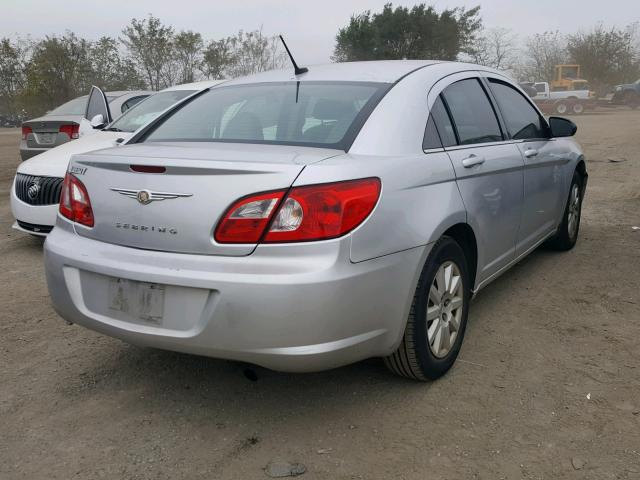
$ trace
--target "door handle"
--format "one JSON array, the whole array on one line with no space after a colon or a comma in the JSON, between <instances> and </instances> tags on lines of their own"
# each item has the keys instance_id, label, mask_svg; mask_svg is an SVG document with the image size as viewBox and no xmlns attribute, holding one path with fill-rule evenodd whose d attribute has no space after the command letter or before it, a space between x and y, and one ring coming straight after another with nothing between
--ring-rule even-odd
<instances>
[{"instance_id":1,"label":"door handle","mask_svg":"<svg viewBox=\"0 0 640 480\"><path fill-rule=\"evenodd\" d=\"M527 149L526 151L525 149L524 155L526 158L530 158L534 157L538 155L538 151L535 149Z\"/></svg>"},{"instance_id":2,"label":"door handle","mask_svg":"<svg viewBox=\"0 0 640 480\"><path fill-rule=\"evenodd\" d=\"M484 163L486 158L477 156L475 154L471 154L470 156L462 160L462 165L466 168L470 168L476 165L480 165Z\"/></svg>"}]
</instances>

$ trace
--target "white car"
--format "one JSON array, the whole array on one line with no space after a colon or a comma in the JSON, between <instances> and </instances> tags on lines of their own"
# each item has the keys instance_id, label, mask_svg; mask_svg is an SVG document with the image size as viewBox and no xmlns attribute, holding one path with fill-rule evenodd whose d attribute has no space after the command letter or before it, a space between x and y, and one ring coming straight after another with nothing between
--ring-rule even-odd
<instances>
[{"instance_id":1,"label":"white car","mask_svg":"<svg viewBox=\"0 0 640 480\"><path fill-rule=\"evenodd\" d=\"M205 90L218 84L223 81L204 81L171 87L153 95L127 111L113 122L95 134L83 136L72 142L68 142L25 161L19 165L11 191L11 207L15 222L12 228L38 236L46 236L52 229L56 221L61 188L71 155L112 147L126 143L137 129L151 121L172 105L197 92ZM91 95L96 104L105 104L104 93L98 89L93 89ZM100 125L100 112L92 117L94 124Z\"/></svg>"}]
</instances>

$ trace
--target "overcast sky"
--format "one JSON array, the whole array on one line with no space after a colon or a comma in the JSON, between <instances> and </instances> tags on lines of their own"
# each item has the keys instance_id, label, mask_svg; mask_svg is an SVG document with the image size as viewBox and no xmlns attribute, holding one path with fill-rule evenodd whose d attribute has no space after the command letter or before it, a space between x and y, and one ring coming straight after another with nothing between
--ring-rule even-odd
<instances>
[{"instance_id":1,"label":"overcast sky","mask_svg":"<svg viewBox=\"0 0 640 480\"><path fill-rule=\"evenodd\" d=\"M206 38L220 38L236 33L239 29L252 30L262 26L266 34L282 33L302 65L328 62L333 49L335 36L339 28L346 25L351 15L366 10L379 11L387 1L361 0L187 0L169 1L147 0L114 0L62 3L49 0L2 0L0 20L0 37L16 35L30 35L36 38L49 34L59 34L68 29L89 39L95 39L103 35L117 36L131 18L142 18L151 13L177 29L198 31ZM450 0L434 0L426 4L435 5L439 11L448 7L481 5L481 14L486 27L509 27L521 37L547 30L566 29L571 32L580 28L587 29L601 21L607 26L623 26L640 19L640 0L610 0L606 1L584 0L486 0L469 2ZM395 1L393 5L414 5L417 1Z\"/></svg>"}]
</instances>

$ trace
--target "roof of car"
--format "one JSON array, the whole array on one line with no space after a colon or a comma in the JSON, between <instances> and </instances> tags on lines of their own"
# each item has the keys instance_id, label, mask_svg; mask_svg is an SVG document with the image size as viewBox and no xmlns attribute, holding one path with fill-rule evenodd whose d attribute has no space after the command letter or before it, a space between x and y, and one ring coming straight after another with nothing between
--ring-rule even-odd
<instances>
[{"instance_id":1,"label":"roof of car","mask_svg":"<svg viewBox=\"0 0 640 480\"><path fill-rule=\"evenodd\" d=\"M438 63L437 61L419 60L384 60L380 61L347 62L308 66L308 72L295 77L293 67L280 70L275 70L239 78L228 82L229 85L239 84L298 80L302 81L347 81L393 83L417 69Z\"/></svg>"},{"instance_id":2,"label":"roof of car","mask_svg":"<svg viewBox=\"0 0 640 480\"><path fill-rule=\"evenodd\" d=\"M203 90L217 85L226 81L227 80L205 80L201 81L172 86L167 88L161 91L168 91L191 90Z\"/></svg>"},{"instance_id":3,"label":"roof of car","mask_svg":"<svg viewBox=\"0 0 640 480\"><path fill-rule=\"evenodd\" d=\"M133 90L131 91L108 91L104 92L106 96L117 98L124 95L129 94L138 95L136 94L145 95L149 95L155 92L147 90ZM86 98L87 95L82 96Z\"/></svg>"}]
</instances>

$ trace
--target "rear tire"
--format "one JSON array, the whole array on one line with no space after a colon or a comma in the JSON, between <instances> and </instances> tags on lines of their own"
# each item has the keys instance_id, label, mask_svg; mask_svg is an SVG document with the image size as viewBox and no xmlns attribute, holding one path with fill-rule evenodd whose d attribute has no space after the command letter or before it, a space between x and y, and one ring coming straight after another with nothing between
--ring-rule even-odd
<instances>
[{"instance_id":1,"label":"rear tire","mask_svg":"<svg viewBox=\"0 0 640 480\"><path fill-rule=\"evenodd\" d=\"M569 111L568 103L564 101L559 101L555 104L554 108L555 112L556 113L560 115L564 115L568 113Z\"/></svg>"},{"instance_id":2,"label":"rear tire","mask_svg":"<svg viewBox=\"0 0 640 480\"><path fill-rule=\"evenodd\" d=\"M427 259L416 288L403 338L397 350L391 355L384 359L385 365L395 374L408 378L421 381L434 380L442 376L451 368L457 357L463 340L466 327L471 291L469 272L464 252L458 243L450 237L443 236L433 247Z\"/></svg>"},{"instance_id":3,"label":"rear tire","mask_svg":"<svg viewBox=\"0 0 640 480\"><path fill-rule=\"evenodd\" d=\"M580 173L575 170L573 177L565 209L561 223L556 234L547 244L557 250L564 251L572 249L575 245L577 241L579 231L581 215L581 209L584 191L583 190L583 179Z\"/></svg>"},{"instance_id":4,"label":"rear tire","mask_svg":"<svg viewBox=\"0 0 640 480\"><path fill-rule=\"evenodd\" d=\"M572 113L578 115L580 115L584 113L584 106L583 104L579 102L575 102L572 106Z\"/></svg>"}]
</instances>

